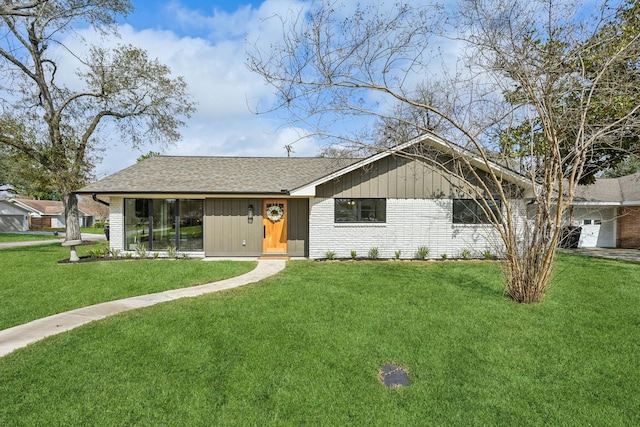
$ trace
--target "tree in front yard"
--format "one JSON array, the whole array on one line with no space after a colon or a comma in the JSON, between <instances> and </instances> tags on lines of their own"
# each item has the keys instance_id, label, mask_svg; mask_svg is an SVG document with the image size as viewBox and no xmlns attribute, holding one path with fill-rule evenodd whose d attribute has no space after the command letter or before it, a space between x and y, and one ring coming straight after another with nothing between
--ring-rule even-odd
<instances>
[{"instance_id":1,"label":"tree in front yard","mask_svg":"<svg viewBox=\"0 0 640 427\"><path fill-rule=\"evenodd\" d=\"M77 199L73 192L87 182L102 144L112 142L117 136L125 143L136 146L144 142L170 144L181 138L178 129L194 109L188 95L185 81L179 77L172 77L169 68L149 56L146 51L130 45L122 45L106 48L83 41L87 50L72 51L68 41L80 35L74 30L88 26L103 34L116 34L116 16L128 14L133 8L128 0L34 0L21 2L4 2L0 7L0 70L0 101L3 107L0 113L0 143L31 162L43 179L58 189L65 207L67 240L80 240Z\"/></svg>"},{"instance_id":2,"label":"tree in front yard","mask_svg":"<svg viewBox=\"0 0 640 427\"><path fill-rule=\"evenodd\" d=\"M385 149L378 136L357 130L390 123L399 126L390 135L432 132L436 123L448 146L445 165L428 151L405 153L454 174L458 191L477 201L483 213L499 233L504 247L506 291L517 302L539 302L549 286L557 244L561 235L565 213L581 180L595 173L599 158L630 147L638 133L640 101L637 84L639 40L634 2L619 1L595 4L588 10L570 2L506 0L463 0L455 7L418 4L380 4L376 6L339 6L332 2L313 3L300 12L278 16L283 26L283 39L264 48L257 43L249 53L248 67L262 76L274 90L277 102L269 110L284 109L293 123L342 147ZM512 203L517 194L501 172L490 168L495 160L519 171L527 180L531 199L529 224L521 224L521 207ZM518 131L517 143L505 144L505 133ZM442 53L443 45L455 53ZM501 205L503 214L497 214L495 207ZM439 87L440 92L424 90Z\"/></svg>"}]
</instances>

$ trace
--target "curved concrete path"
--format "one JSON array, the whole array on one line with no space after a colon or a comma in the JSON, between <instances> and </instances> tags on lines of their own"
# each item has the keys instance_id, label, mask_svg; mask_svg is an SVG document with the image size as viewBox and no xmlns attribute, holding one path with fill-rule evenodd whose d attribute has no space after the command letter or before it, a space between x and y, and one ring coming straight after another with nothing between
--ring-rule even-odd
<instances>
[{"instance_id":1,"label":"curved concrete path","mask_svg":"<svg viewBox=\"0 0 640 427\"><path fill-rule=\"evenodd\" d=\"M207 284L178 289L102 303L57 314L0 331L0 357L4 356L13 351L49 336L55 335L75 328L90 322L108 317L121 312L149 306L164 302L187 297L192 297L237 287L247 284L256 282L275 274L284 269L286 262L282 260L259 260L255 269L243 275Z\"/></svg>"},{"instance_id":2,"label":"curved concrete path","mask_svg":"<svg viewBox=\"0 0 640 427\"><path fill-rule=\"evenodd\" d=\"M0 243L0 249L9 248L40 245L55 243L61 244L64 240L64 233L60 233L61 237L56 239L36 240L24 241L10 242L6 242ZM106 236L102 235L85 233L81 233L81 239L84 241L106 241Z\"/></svg>"},{"instance_id":3,"label":"curved concrete path","mask_svg":"<svg viewBox=\"0 0 640 427\"><path fill-rule=\"evenodd\" d=\"M0 249L9 248L14 248L18 247L31 246L49 244L55 243L59 244L62 243L63 239L51 239L47 240L36 240L28 241L12 242L8 242L0 243Z\"/></svg>"}]
</instances>

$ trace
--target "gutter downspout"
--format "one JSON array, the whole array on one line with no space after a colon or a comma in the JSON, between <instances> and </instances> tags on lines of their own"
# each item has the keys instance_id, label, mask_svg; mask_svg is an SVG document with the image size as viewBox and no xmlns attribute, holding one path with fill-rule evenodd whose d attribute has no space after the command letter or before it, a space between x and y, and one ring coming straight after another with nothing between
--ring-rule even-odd
<instances>
[{"instance_id":1,"label":"gutter downspout","mask_svg":"<svg viewBox=\"0 0 640 427\"><path fill-rule=\"evenodd\" d=\"M107 206L110 206L110 204L104 200L98 199L96 193L92 193L92 199L95 201Z\"/></svg>"},{"instance_id":2,"label":"gutter downspout","mask_svg":"<svg viewBox=\"0 0 640 427\"><path fill-rule=\"evenodd\" d=\"M92 199L97 202L107 206L108 208L111 204L101 199L98 199L96 193L92 193ZM108 218L104 228L105 236L108 242L110 239L110 230L108 220Z\"/></svg>"}]
</instances>

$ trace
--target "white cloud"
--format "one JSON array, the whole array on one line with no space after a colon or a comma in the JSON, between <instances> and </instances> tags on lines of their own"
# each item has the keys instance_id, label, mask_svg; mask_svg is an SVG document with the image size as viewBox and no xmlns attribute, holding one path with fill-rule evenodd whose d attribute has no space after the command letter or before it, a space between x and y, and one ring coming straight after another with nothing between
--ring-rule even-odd
<instances>
[{"instance_id":1,"label":"white cloud","mask_svg":"<svg viewBox=\"0 0 640 427\"><path fill-rule=\"evenodd\" d=\"M182 130L183 140L165 150L166 154L183 155L286 156L285 145L293 144L293 156L314 156L320 151L319 142L310 138L300 139L306 130L283 127L285 123L273 117L253 114L251 110L260 103L270 105L273 95L260 76L249 71L246 66L246 44L255 42L267 47L282 36L282 22L280 18L295 19L301 11L309 7L311 3L292 0L266 0L257 8L243 6L233 13L217 11L192 11L177 3L169 4L166 9L175 19L173 25L182 28L184 34L196 34L200 36L180 36L174 31L154 29L137 29L126 23L120 27L120 39L106 41L89 29L78 31L89 43L130 44L144 49L170 67L174 75L184 77L197 104L197 111ZM124 146L110 146L102 155L104 160L97 167L97 176L105 176L132 164L140 154L161 149L151 143L137 150ZM65 41L74 52L85 48L83 42L72 39ZM68 74L67 81L72 84L74 77Z\"/></svg>"},{"instance_id":2,"label":"white cloud","mask_svg":"<svg viewBox=\"0 0 640 427\"><path fill-rule=\"evenodd\" d=\"M85 40L68 39L64 42L73 52L82 52L88 44L100 44L104 45L129 44L148 50L150 56L169 66L175 76L183 76L189 85L189 90L197 104L197 111L182 130L183 139L174 146L164 150L165 154L175 155L254 156L286 156L285 145L294 144L294 156L315 156L319 149L312 139L298 141L301 130L281 128L283 123L267 116L253 114L252 109L260 99L268 103L273 95L260 76L249 71L246 66L246 40L258 40L267 44L270 37L278 37L281 33L281 24L275 20L265 19L285 10L293 10L300 7L300 3L277 0L267 0L258 9L242 7L232 14L214 11L209 15L186 10L176 5L172 5L176 17L182 26L192 26L201 29L209 29L210 39L186 36L180 37L171 31L154 29L137 29L127 24L120 26L120 39L105 40L89 28L78 32ZM156 146L151 142L137 149L110 142L101 156L104 160L96 166L96 176L101 177L133 164L140 155L149 151L161 151L161 147ZM63 78L72 86L77 79L70 73ZM72 58L68 58L64 68L73 70Z\"/></svg>"}]
</instances>

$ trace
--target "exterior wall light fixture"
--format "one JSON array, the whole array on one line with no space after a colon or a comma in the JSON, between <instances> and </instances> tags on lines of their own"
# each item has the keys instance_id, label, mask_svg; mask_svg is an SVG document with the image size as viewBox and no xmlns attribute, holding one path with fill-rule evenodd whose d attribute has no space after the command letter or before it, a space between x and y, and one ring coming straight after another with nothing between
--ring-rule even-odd
<instances>
[{"instance_id":1,"label":"exterior wall light fixture","mask_svg":"<svg viewBox=\"0 0 640 427\"><path fill-rule=\"evenodd\" d=\"M252 204L251 203L248 207L247 213L248 223L251 224L253 223L254 208Z\"/></svg>"}]
</instances>

